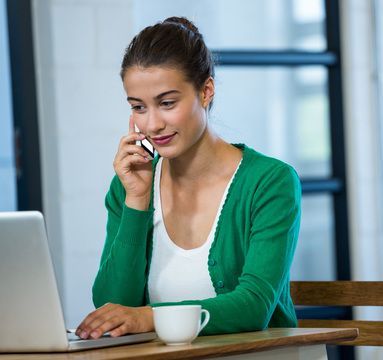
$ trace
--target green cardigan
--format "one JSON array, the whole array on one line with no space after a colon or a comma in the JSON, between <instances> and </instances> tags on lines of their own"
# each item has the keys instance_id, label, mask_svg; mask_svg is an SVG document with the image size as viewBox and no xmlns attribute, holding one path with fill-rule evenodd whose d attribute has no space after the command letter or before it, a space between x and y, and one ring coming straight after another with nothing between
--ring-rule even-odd
<instances>
[{"instance_id":1,"label":"green cardigan","mask_svg":"<svg viewBox=\"0 0 383 360\"><path fill-rule=\"evenodd\" d=\"M301 191L299 178L293 168L283 162L263 155L242 144L235 144L243 153L243 159L231 184L217 224L214 241L211 246L207 267L217 296L209 299L184 301L176 303L149 304L147 284L152 248L153 212L152 201L148 211L139 211L125 206L125 191L117 175L113 179L109 191L106 196L105 202L108 213L106 240L101 259L100 267L93 286L93 302L97 308L108 302L136 307L148 304L155 306L174 304L199 304L210 312L210 321L202 333L206 335L260 330L269 327L296 327L296 316L289 290L289 272L299 232ZM154 170L159 158L152 162Z\"/></svg>"}]
</instances>

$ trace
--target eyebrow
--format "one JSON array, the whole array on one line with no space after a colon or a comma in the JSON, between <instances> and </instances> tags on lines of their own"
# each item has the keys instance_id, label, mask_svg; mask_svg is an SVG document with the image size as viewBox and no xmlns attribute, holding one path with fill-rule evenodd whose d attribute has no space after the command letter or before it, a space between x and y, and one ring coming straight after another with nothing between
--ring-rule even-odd
<instances>
[{"instance_id":1,"label":"eyebrow","mask_svg":"<svg viewBox=\"0 0 383 360\"><path fill-rule=\"evenodd\" d=\"M174 93L180 94L181 92L177 90L171 90L164 92L156 96L155 95L155 99L159 100L160 99L167 95ZM127 101L134 101L143 102L143 100L138 98L128 96L127 99Z\"/></svg>"}]
</instances>

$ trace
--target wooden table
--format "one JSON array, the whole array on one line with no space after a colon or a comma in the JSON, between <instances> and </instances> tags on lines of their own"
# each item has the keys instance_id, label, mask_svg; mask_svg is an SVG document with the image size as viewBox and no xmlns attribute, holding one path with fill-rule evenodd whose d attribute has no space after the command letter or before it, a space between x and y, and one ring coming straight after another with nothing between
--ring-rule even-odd
<instances>
[{"instance_id":1,"label":"wooden table","mask_svg":"<svg viewBox=\"0 0 383 360\"><path fill-rule=\"evenodd\" d=\"M14 360L18 359L27 360L77 360L81 359L96 360L119 360L123 359L130 360L142 359L153 360L164 359L168 360L179 359L220 359L245 360L249 359L260 360L272 359L301 360L307 359L314 360L323 360L327 359L325 344L343 340L353 340L358 334L358 329L321 329L299 328L274 328L263 331L213 336L200 336L191 345L167 346L156 340L152 342L77 352L73 353L23 354L0 354L0 360Z\"/></svg>"}]
</instances>

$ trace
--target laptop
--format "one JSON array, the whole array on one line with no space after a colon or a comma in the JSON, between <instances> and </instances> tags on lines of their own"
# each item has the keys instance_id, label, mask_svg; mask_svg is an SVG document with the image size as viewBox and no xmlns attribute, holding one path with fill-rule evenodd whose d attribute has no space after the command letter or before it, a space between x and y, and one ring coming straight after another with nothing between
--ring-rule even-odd
<instances>
[{"instance_id":1,"label":"laptop","mask_svg":"<svg viewBox=\"0 0 383 360\"><path fill-rule=\"evenodd\" d=\"M43 215L39 212L32 211L24 212L0 212L0 352L66 352L150 341L156 338L155 332L128 335L115 338L107 336L93 340L83 340L72 334L68 334L66 329L48 244Z\"/></svg>"}]
</instances>

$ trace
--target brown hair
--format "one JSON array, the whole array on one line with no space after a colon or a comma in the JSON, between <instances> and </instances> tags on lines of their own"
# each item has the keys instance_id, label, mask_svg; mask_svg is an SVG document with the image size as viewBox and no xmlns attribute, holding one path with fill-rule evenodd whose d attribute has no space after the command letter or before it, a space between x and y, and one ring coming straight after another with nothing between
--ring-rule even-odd
<instances>
[{"instance_id":1,"label":"brown hair","mask_svg":"<svg viewBox=\"0 0 383 360\"><path fill-rule=\"evenodd\" d=\"M120 76L123 79L128 68L135 66L139 66L145 68L153 66L164 66L173 68L177 68L183 72L189 82L192 83L197 91L201 90L205 82L210 76L214 78L214 61L211 53L197 27L185 17L169 17L163 21L152 26L148 26L135 36L125 51L121 67ZM211 108L213 102L210 102L209 109Z\"/></svg>"}]
</instances>

